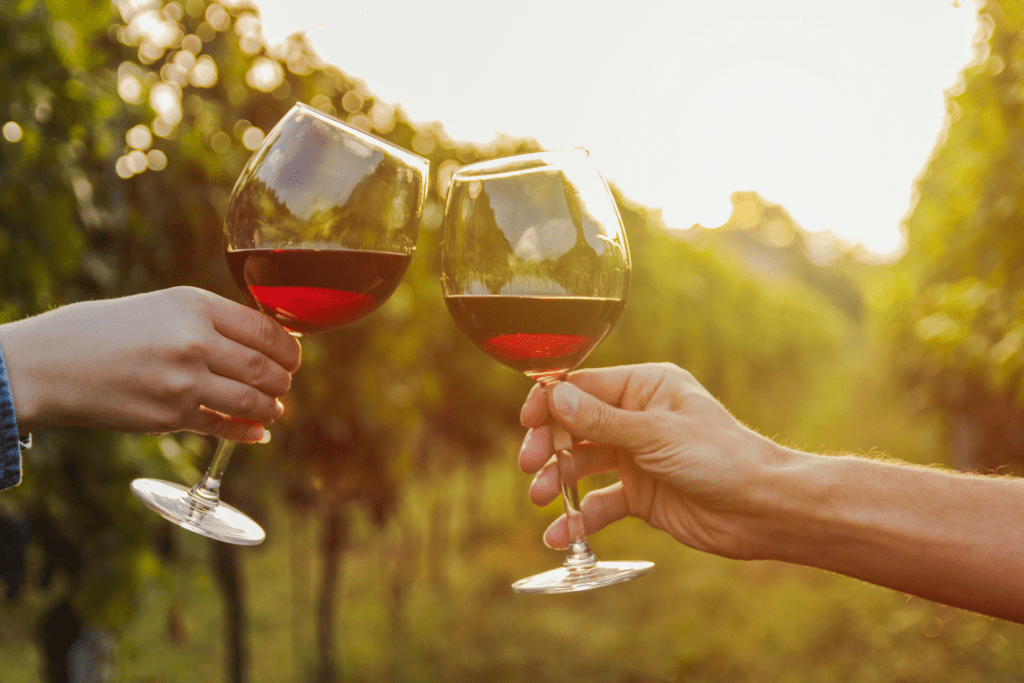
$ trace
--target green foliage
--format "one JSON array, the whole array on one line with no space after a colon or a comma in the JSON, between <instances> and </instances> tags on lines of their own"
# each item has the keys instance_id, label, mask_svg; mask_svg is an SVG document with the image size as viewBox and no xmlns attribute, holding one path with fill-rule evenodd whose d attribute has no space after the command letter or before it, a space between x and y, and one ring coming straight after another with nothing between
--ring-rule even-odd
<instances>
[{"instance_id":1,"label":"green foliage","mask_svg":"<svg viewBox=\"0 0 1024 683\"><path fill-rule=\"evenodd\" d=\"M1024 462L1024 440L1018 435L1024 397L1024 161L1024 14L1017 1L991 0L981 7L976 56L949 98L945 133L916 189L916 203L907 223L908 253L891 275L889 288L879 297L881 307L889 310L897 361L910 385L923 388L932 405L951 415L951 426L959 436L956 457L961 465L993 468L1011 462Z\"/></svg>"},{"instance_id":2,"label":"green foliage","mask_svg":"<svg viewBox=\"0 0 1024 683\"><path fill-rule=\"evenodd\" d=\"M688 369L738 417L771 434L791 428L812 395L808 390L819 372L841 353L852 332L851 320L811 287L798 280L772 282L739 266L725 249L715 248L668 234L656 216L621 198L619 206L625 225L634 264L630 298L617 326L593 356L593 364L670 361ZM767 256L776 261L785 255L774 251Z\"/></svg>"}]
</instances>

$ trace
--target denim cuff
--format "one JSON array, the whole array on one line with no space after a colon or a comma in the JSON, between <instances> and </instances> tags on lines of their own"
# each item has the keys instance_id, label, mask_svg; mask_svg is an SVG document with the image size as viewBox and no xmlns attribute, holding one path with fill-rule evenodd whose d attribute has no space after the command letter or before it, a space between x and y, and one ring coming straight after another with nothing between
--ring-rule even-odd
<instances>
[{"instance_id":1,"label":"denim cuff","mask_svg":"<svg viewBox=\"0 0 1024 683\"><path fill-rule=\"evenodd\" d=\"M31 444L31 435L24 437L19 437L12 396L4 358L0 348L0 490L8 488L20 483L22 478L22 467L21 448L28 448Z\"/></svg>"}]
</instances>

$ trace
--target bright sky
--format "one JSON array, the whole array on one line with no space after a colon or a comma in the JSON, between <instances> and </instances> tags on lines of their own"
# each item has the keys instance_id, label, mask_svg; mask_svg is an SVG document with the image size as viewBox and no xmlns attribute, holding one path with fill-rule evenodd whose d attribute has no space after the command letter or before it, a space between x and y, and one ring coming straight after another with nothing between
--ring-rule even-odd
<instances>
[{"instance_id":1,"label":"bright sky","mask_svg":"<svg viewBox=\"0 0 1024 683\"><path fill-rule=\"evenodd\" d=\"M876 253L893 253L903 246L899 225L910 204L913 183L925 166L943 124L945 95L971 57L977 9L967 0L857 0L848 3L825 0L520 0L496 3L476 0L341 2L334 0L258 0L267 37L273 43L296 31L304 30L321 56L351 76L363 79L377 97L399 106L416 122L440 121L454 139L486 143L498 132L537 139L547 150L581 146L590 149L607 180L640 204L662 209L668 227L719 226L730 216L732 192L749 189L786 208L807 231L831 230L846 242L860 243Z\"/></svg>"}]
</instances>

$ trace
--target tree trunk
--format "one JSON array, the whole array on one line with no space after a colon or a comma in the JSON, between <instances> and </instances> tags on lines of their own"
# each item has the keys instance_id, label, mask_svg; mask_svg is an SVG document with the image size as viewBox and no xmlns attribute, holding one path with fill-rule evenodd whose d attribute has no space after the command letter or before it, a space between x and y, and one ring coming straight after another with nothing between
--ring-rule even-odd
<instances>
[{"instance_id":1,"label":"tree trunk","mask_svg":"<svg viewBox=\"0 0 1024 683\"><path fill-rule=\"evenodd\" d=\"M463 543L471 547L476 545L483 533L482 506L483 476L484 468L479 464L473 464L466 468L467 483L464 501L466 516Z\"/></svg>"},{"instance_id":2,"label":"tree trunk","mask_svg":"<svg viewBox=\"0 0 1024 683\"><path fill-rule=\"evenodd\" d=\"M414 522L400 523L401 532L399 541L393 553L394 565L388 589L388 615L392 638L401 644L406 631L406 607L416 577L419 548L421 544L420 535Z\"/></svg>"},{"instance_id":3,"label":"tree trunk","mask_svg":"<svg viewBox=\"0 0 1024 683\"><path fill-rule=\"evenodd\" d=\"M65 600L59 603L44 616L39 626L39 638L43 663L41 674L44 683L66 683L70 682L69 656L71 648L81 632L82 623L69 601Z\"/></svg>"},{"instance_id":4,"label":"tree trunk","mask_svg":"<svg viewBox=\"0 0 1024 683\"><path fill-rule=\"evenodd\" d=\"M247 614L244 591L244 580L238 556L238 548L234 545L211 540L210 543L215 581L222 594L225 610L226 682L231 683L246 683L249 679L249 653L245 637L247 629Z\"/></svg>"},{"instance_id":5,"label":"tree trunk","mask_svg":"<svg viewBox=\"0 0 1024 683\"><path fill-rule=\"evenodd\" d=\"M426 558L428 565L428 573L432 585L435 591L441 594L446 594L449 589L448 560L451 506L443 496L439 495L434 498L429 518L428 538Z\"/></svg>"},{"instance_id":6,"label":"tree trunk","mask_svg":"<svg viewBox=\"0 0 1024 683\"><path fill-rule=\"evenodd\" d=\"M348 522L342 501L330 500L323 518L323 531L321 539L321 552L323 563L321 587L316 610L318 662L315 683L335 683L340 680L340 673L334 656L335 638L335 607L343 557L348 541Z\"/></svg>"},{"instance_id":7,"label":"tree trunk","mask_svg":"<svg viewBox=\"0 0 1024 683\"><path fill-rule=\"evenodd\" d=\"M290 511L289 556L291 591L291 626L293 670L296 674L296 680L305 680L308 673L309 658L304 654L308 652L306 635L308 631L308 591L311 584L310 567L306 550L308 536L307 515Z\"/></svg>"}]
</instances>

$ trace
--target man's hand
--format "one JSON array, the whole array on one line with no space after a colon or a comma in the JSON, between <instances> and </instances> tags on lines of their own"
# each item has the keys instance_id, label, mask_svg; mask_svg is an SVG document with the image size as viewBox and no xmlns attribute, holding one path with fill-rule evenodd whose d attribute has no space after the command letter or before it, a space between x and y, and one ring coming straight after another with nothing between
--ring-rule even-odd
<instances>
[{"instance_id":1,"label":"man's hand","mask_svg":"<svg viewBox=\"0 0 1024 683\"><path fill-rule=\"evenodd\" d=\"M592 533L628 515L639 517L691 547L731 557L751 557L753 553L747 516L751 513L751 496L770 463L789 457L783 449L739 423L688 372L668 363L577 371L553 388L548 399L539 385L533 388L521 412L521 423L529 428L518 459L522 471L537 474L529 492L537 505L550 504L560 493L557 466L550 450L549 423L553 417L578 441L574 449L579 476L618 470L620 482L588 494L581 503L587 533ZM550 547L565 548L568 542L564 515L545 531L545 541Z\"/></svg>"}]
</instances>

